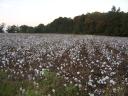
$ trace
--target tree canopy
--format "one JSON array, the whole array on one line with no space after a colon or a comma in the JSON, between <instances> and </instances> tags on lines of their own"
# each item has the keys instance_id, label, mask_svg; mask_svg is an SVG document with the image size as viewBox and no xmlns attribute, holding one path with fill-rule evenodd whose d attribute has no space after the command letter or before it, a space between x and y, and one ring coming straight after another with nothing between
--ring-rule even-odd
<instances>
[{"instance_id":1,"label":"tree canopy","mask_svg":"<svg viewBox=\"0 0 128 96\"><path fill-rule=\"evenodd\" d=\"M73 19L65 17L60 17L56 19L52 22L46 25L42 24L40 24L37 26L33 27L25 25L18 26L12 25L13 26L8 26L7 31L9 33L65 33L82 34L86 34L101 35L118 36L128 36L128 13L121 11L120 8L116 8L114 5L111 10L105 13L97 12L89 13L74 17ZM4 29L4 25L2 23L0 26L0 33L2 33L4 32L3 27Z\"/></svg>"}]
</instances>

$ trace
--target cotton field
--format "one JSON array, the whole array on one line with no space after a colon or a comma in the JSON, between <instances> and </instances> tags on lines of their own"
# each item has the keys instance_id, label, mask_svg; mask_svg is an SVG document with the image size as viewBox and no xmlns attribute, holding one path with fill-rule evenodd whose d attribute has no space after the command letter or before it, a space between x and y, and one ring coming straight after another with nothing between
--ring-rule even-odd
<instances>
[{"instance_id":1,"label":"cotton field","mask_svg":"<svg viewBox=\"0 0 128 96\"><path fill-rule=\"evenodd\" d=\"M63 78L63 82L61 82L62 86L67 86L67 84L72 84L77 87L79 91L76 95L77 96L128 96L128 91L127 93L128 87L128 38L118 37L93 36L89 35L73 35L51 34L0 34L0 70L7 73L8 80L20 81L25 80L32 81L34 86L39 86L38 80L44 79L44 71L47 70L56 73L56 76ZM23 91L23 93L26 91L22 84L19 90ZM56 89L51 89L51 93L56 93ZM56 96L49 93L45 96ZM81 94L79 92L83 92L83 95ZM89 95L84 95L84 93L88 94ZM62 95L57 95L60 96Z\"/></svg>"}]
</instances>

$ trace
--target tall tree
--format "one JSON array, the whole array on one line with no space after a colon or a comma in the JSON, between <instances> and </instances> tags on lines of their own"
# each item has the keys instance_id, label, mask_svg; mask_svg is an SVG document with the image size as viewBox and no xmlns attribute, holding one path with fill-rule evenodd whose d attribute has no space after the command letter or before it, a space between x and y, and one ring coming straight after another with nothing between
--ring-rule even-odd
<instances>
[{"instance_id":1,"label":"tall tree","mask_svg":"<svg viewBox=\"0 0 128 96\"><path fill-rule=\"evenodd\" d=\"M86 28L85 25L85 15L84 14L80 16L76 16L73 20L73 29L74 33L85 33L86 30L84 29Z\"/></svg>"},{"instance_id":2,"label":"tall tree","mask_svg":"<svg viewBox=\"0 0 128 96\"><path fill-rule=\"evenodd\" d=\"M34 33L34 28L30 26L24 25L23 25L19 27L19 32L22 33Z\"/></svg>"},{"instance_id":3,"label":"tall tree","mask_svg":"<svg viewBox=\"0 0 128 96\"><path fill-rule=\"evenodd\" d=\"M52 22L46 26L46 28L47 32L58 33L71 33L72 31L73 26L73 22L72 19L64 17L65 18L62 17L60 17L56 19Z\"/></svg>"},{"instance_id":4,"label":"tall tree","mask_svg":"<svg viewBox=\"0 0 128 96\"><path fill-rule=\"evenodd\" d=\"M43 33L47 31L45 31L46 29L44 24L40 24L34 28L34 32L37 33Z\"/></svg>"},{"instance_id":5,"label":"tall tree","mask_svg":"<svg viewBox=\"0 0 128 96\"><path fill-rule=\"evenodd\" d=\"M19 31L19 27L14 25L10 26L8 26L6 31L9 33L18 33Z\"/></svg>"}]
</instances>

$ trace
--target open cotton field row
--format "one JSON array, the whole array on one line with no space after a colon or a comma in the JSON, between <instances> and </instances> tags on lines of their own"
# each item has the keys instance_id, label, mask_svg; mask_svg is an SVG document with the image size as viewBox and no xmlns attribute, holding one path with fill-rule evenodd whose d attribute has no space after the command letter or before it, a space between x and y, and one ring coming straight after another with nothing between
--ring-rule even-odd
<instances>
[{"instance_id":1,"label":"open cotton field row","mask_svg":"<svg viewBox=\"0 0 128 96\"><path fill-rule=\"evenodd\" d=\"M43 34L0 34L0 81L1 86L0 87L0 94L4 96L15 96L13 95L20 96L128 96L128 42L128 38L112 37L99 36L83 35L77 35ZM15 88L14 90L9 87L4 87L9 84ZM4 93L7 89L10 94ZM30 85L32 87L27 87Z\"/></svg>"}]
</instances>

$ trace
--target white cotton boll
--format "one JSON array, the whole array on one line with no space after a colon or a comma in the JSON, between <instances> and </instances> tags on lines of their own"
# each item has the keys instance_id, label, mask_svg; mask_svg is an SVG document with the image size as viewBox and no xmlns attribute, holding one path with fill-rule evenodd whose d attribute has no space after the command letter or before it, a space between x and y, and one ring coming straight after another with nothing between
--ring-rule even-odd
<instances>
[{"instance_id":1,"label":"white cotton boll","mask_svg":"<svg viewBox=\"0 0 128 96\"><path fill-rule=\"evenodd\" d=\"M33 83L35 87L36 85L36 88L39 84L38 83L34 81Z\"/></svg>"},{"instance_id":2,"label":"white cotton boll","mask_svg":"<svg viewBox=\"0 0 128 96\"><path fill-rule=\"evenodd\" d=\"M39 64L39 68L42 68L41 64L40 66Z\"/></svg>"},{"instance_id":3,"label":"white cotton boll","mask_svg":"<svg viewBox=\"0 0 128 96\"><path fill-rule=\"evenodd\" d=\"M32 80L35 80L35 77L32 77Z\"/></svg>"},{"instance_id":4,"label":"white cotton boll","mask_svg":"<svg viewBox=\"0 0 128 96\"><path fill-rule=\"evenodd\" d=\"M79 83L81 83L81 80L78 80Z\"/></svg>"},{"instance_id":5,"label":"white cotton boll","mask_svg":"<svg viewBox=\"0 0 128 96\"><path fill-rule=\"evenodd\" d=\"M97 78L96 76L95 80L99 79Z\"/></svg>"},{"instance_id":6,"label":"white cotton boll","mask_svg":"<svg viewBox=\"0 0 128 96\"><path fill-rule=\"evenodd\" d=\"M121 63L119 62L115 63L118 65Z\"/></svg>"},{"instance_id":7,"label":"white cotton boll","mask_svg":"<svg viewBox=\"0 0 128 96\"><path fill-rule=\"evenodd\" d=\"M19 72L15 73L18 75L19 75Z\"/></svg>"},{"instance_id":8,"label":"white cotton boll","mask_svg":"<svg viewBox=\"0 0 128 96\"><path fill-rule=\"evenodd\" d=\"M96 81L100 84L104 84L104 82L101 78L99 81Z\"/></svg>"},{"instance_id":9,"label":"white cotton boll","mask_svg":"<svg viewBox=\"0 0 128 96\"><path fill-rule=\"evenodd\" d=\"M5 64L5 61L2 61L3 64Z\"/></svg>"},{"instance_id":10,"label":"white cotton boll","mask_svg":"<svg viewBox=\"0 0 128 96\"><path fill-rule=\"evenodd\" d=\"M113 92L116 93L117 91L117 89L115 88L113 88Z\"/></svg>"},{"instance_id":11,"label":"white cotton boll","mask_svg":"<svg viewBox=\"0 0 128 96\"><path fill-rule=\"evenodd\" d=\"M20 66L19 64L19 68L22 68L21 64Z\"/></svg>"},{"instance_id":12,"label":"white cotton boll","mask_svg":"<svg viewBox=\"0 0 128 96\"><path fill-rule=\"evenodd\" d=\"M22 87L20 87L20 91L22 91Z\"/></svg>"},{"instance_id":13,"label":"white cotton boll","mask_svg":"<svg viewBox=\"0 0 128 96\"><path fill-rule=\"evenodd\" d=\"M32 71L33 69L30 65L29 71Z\"/></svg>"},{"instance_id":14,"label":"white cotton boll","mask_svg":"<svg viewBox=\"0 0 128 96\"><path fill-rule=\"evenodd\" d=\"M84 67L82 63L80 62L79 62L81 67Z\"/></svg>"},{"instance_id":15,"label":"white cotton boll","mask_svg":"<svg viewBox=\"0 0 128 96\"><path fill-rule=\"evenodd\" d=\"M125 78L125 82L127 82L128 80L128 78Z\"/></svg>"},{"instance_id":16,"label":"white cotton boll","mask_svg":"<svg viewBox=\"0 0 128 96\"><path fill-rule=\"evenodd\" d=\"M80 61L79 57L77 60L78 61Z\"/></svg>"},{"instance_id":17,"label":"white cotton boll","mask_svg":"<svg viewBox=\"0 0 128 96\"><path fill-rule=\"evenodd\" d=\"M72 60L70 63L71 64L73 64Z\"/></svg>"},{"instance_id":18,"label":"white cotton boll","mask_svg":"<svg viewBox=\"0 0 128 96\"><path fill-rule=\"evenodd\" d=\"M82 57L81 61L84 60Z\"/></svg>"},{"instance_id":19,"label":"white cotton boll","mask_svg":"<svg viewBox=\"0 0 128 96\"><path fill-rule=\"evenodd\" d=\"M52 89L52 92L55 93L55 89Z\"/></svg>"},{"instance_id":20,"label":"white cotton boll","mask_svg":"<svg viewBox=\"0 0 128 96\"><path fill-rule=\"evenodd\" d=\"M102 79L104 81L109 79L109 77L107 75L106 77Z\"/></svg>"},{"instance_id":21,"label":"white cotton boll","mask_svg":"<svg viewBox=\"0 0 128 96\"><path fill-rule=\"evenodd\" d=\"M51 96L51 94L46 95L49 96Z\"/></svg>"},{"instance_id":22,"label":"white cotton boll","mask_svg":"<svg viewBox=\"0 0 128 96\"><path fill-rule=\"evenodd\" d=\"M14 53L13 51L11 55L15 57L16 53L15 55L15 51Z\"/></svg>"},{"instance_id":23,"label":"white cotton boll","mask_svg":"<svg viewBox=\"0 0 128 96\"><path fill-rule=\"evenodd\" d=\"M44 72L49 70L47 69L42 69L40 72L41 75L44 75Z\"/></svg>"},{"instance_id":24,"label":"white cotton boll","mask_svg":"<svg viewBox=\"0 0 128 96\"><path fill-rule=\"evenodd\" d=\"M79 96L79 93L77 91L76 95Z\"/></svg>"},{"instance_id":25,"label":"white cotton boll","mask_svg":"<svg viewBox=\"0 0 128 96\"><path fill-rule=\"evenodd\" d=\"M70 85L71 84L74 82L70 81Z\"/></svg>"},{"instance_id":26,"label":"white cotton boll","mask_svg":"<svg viewBox=\"0 0 128 96\"><path fill-rule=\"evenodd\" d=\"M107 57L108 62L111 58L109 57Z\"/></svg>"},{"instance_id":27,"label":"white cotton boll","mask_svg":"<svg viewBox=\"0 0 128 96\"><path fill-rule=\"evenodd\" d=\"M57 76L60 76L60 73L56 73Z\"/></svg>"},{"instance_id":28,"label":"white cotton boll","mask_svg":"<svg viewBox=\"0 0 128 96\"><path fill-rule=\"evenodd\" d=\"M83 86L80 84L78 84L78 87L81 88Z\"/></svg>"},{"instance_id":29,"label":"white cotton boll","mask_svg":"<svg viewBox=\"0 0 128 96\"><path fill-rule=\"evenodd\" d=\"M34 69L36 74L39 74L39 70L38 69Z\"/></svg>"},{"instance_id":30,"label":"white cotton boll","mask_svg":"<svg viewBox=\"0 0 128 96\"><path fill-rule=\"evenodd\" d=\"M88 85L92 86L93 85L91 80L90 82L89 80Z\"/></svg>"},{"instance_id":31,"label":"white cotton boll","mask_svg":"<svg viewBox=\"0 0 128 96\"><path fill-rule=\"evenodd\" d=\"M99 61L100 60L96 60L97 64Z\"/></svg>"},{"instance_id":32,"label":"white cotton boll","mask_svg":"<svg viewBox=\"0 0 128 96\"><path fill-rule=\"evenodd\" d=\"M104 74L104 71L101 71L101 74Z\"/></svg>"},{"instance_id":33,"label":"white cotton boll","mask_svg":"<svg viewBox=\"0 0 128 96\"><path fill-rule=\"evenodd\" d=\"M87 89L88 88L84 88L85 92Z\"/></svg>"},{"instance_id":34,"label":"white cotton boll","mask_svg":"<svg viewBox=\"0 0 128 96\"><path fill-rule=\"evenodd\" d=\"M103 65L108 64L105 62L103 62Z\"/></svg>"},{"instance_id":35,"label":"white cotton boll","mask_svg":"<svg viewBox=\"0 0 128 96\"><path fill-rule=\"evenodd\" d=\"M112 70L111 66L110 68L109 66L109 70Z\"/></svg>"},{"instance_id":36,"label":"white cotton boll","mask_svg":"<svg viewBox=\"0 0 128 96\"><path fill-rule=\"evenodd\" d=\"M69 77L64 77L66 81L67 79L68 81Z\"/></svg>"},{"instance_id":37,"label":"white cotton boll","mask_svg":"<svg viewBox=\"0 0 128 96\"><path fill-rule=\"evenodd\" d=\"M6 57L5 61L6 59L7 64L9 64L9 61Z\"/></svg>"},{"instance_id":38,"label":"white cotton boll","mask_svg":"<svg viewBox=\"0 0 128 96\"><path fill-rule=\"evenodd\" d=\"M89 80L91 80L91 75L88 76Z\"/></svg>"},{"instance_id":39,"label":"white cotton boll","mask_svg":"<svg viewBox=\"0 0 128 96\"><path fill-rule=\"evenodd\" d=\"M47 57L50 57L50 54L47 54Z\"/></svg>"},{"instance_id":40,"label":"white cotton boll","mask_svg":"<svg viewBox=\"0 0 128 96\"><path fill-rule=\"evenodd\" d=\"M72 62L75 63L74 59Z\"/></svg>"},{"instance_id":41,"label":"white cotton boll","mask_svg":"<svg viewBox=\"0 0 128 96\"><path fill-rule=\"evenodd\" d=\"M28 75L28 80L32 80L32 76L30 75Z\"/></svg>"},{"instance_id":42,"label":"white cotton boll","mask_svg":"<svg viewBox=\"0 0 128 96\"><path fill-rule=\"evenodd\" d=\"M49 67L53 67L53 65L51 64L49 64Z\"/></svg>"},{"instance_id":43,"label":"white cotton boll","mask_svg":"<svg viewBox=\"0 0 128 96\"><path fill-rule=\"evenodd\" d=\"M64 84L65 88L67 85L68 84Z\"/></svg>"},{"instance_id":44,"label":"white cotton boll","mask_svg":"<svg viewBox=\"0 0 128 96\"><path fill-rule=\"evenodd\" d=\"M94 72L93 68L91 71L92 72Z\"/></svg>"},{"instance_id":45,"label":"white cotton boll","mask_svg":"<svg viewBox=\"0 0 128 96\"><path fill-rule=\"evenodd\" d=\"M106 66L105 65L101 65L102 68Z\"/></svg>"},{"instance_id":46,"label":"white cotton boll","mask_svg":"<svg viewBox=\"0 0 128 96\"><path fill-rule=\"evenodd\" d=\"M79 80L76 78L73 79L77 82Z\"/></svg>"},{"instance_id":47,"label":"white cotton boll","mask_svg":"<svg viewBox=\"0 0 128 96\"><path fill-rule=\"evenodd\" d=\"M113 52L113 50L109 50L111 51L112 54Z\"/></svg>"},{"instance_id":48,"label":"white cotton boll","mask_svg":"<svg viewBox=\"0 0 128 96\"><path fill-rule=\"evenodd\" d=\"M89 93L89 96L94 96L94 94L93 93Z\"/></svg>"},{"instance_id":49,"label":"white cotton boll","mask_svg":"<svg viewBox=\"0 0 128 96\"><path fill-rule=\"evenodd\" d=\"M80 73L78 70L77 74L79 75Z\"/></svg>"},{"instance_id":50,"label":"white cotton boll","mask_svg":"<svg viewBox=\"0 0 128 96\"><path fill-rule=\"evenodd\" d=\"M22 59L18 61L20 62L18 63L21 63L21 65L24 61L24 59Z\"/></svg>"},{"instance_id":51,"label":"white cotton boll","mask_svg":"<svg viewBox=\"0 0 128 96\"><path fill-rule=\"evenodd\" d=\"M73 85L77 87L79 85L77 84Z\"/></svg>"},{"instance_id":52,"label":"white cotton boll","mask_svg":"<svg viewBox=\"0 0 128 96\"><path fill-rule=\"evenodd\" d=\"M50 66L46 66L47 70Z\"/></svg>"},{"instance_id":53,"label":"white cotton boll","mask_svg":"<svg viewBox=\"0 0 128 96\"><path fill-rule=\"evenodd\" d=\"M22 94L26 93L25 92L25 89L22 89Z\"/></svg>"},{"instance_id":54,"label":"white cotton boll","mask_svg":"<svg viewBox=\"0 0 128 96\"><path fill-rule=\"evenodd\" d=\"M111 76L116 74L116 72L111 72L110 75Z\"/></svg>"},{"instance_id":55,"label":"white cotton boll","mask_svg":"<svg viewBox=\"0 0 128 96\"><path fill-rule=\"evenodd\" d=\"M23 72L24 71L20 71L21 75Z\"/></svg>"},{"instance_id":56,"label":"white cotton boll","mask_svg":"<svg viewBox=\"0 0 128 96\"><path fill-rule=\"evenodd\" d=\"M117 83L113 80L110 80L110 83L114 85Z\"/></svg>"},{"instance_id":57,"label":"white cotton boll","mask_svg":"<svg viewBox=\"0 0 128 96\"><path fill-rule=\"evenodd\" d=\"M57 67L57 71L58 70L61 68Z\"/></svg>"},{"instance_id":58,"label":"white cotton boll","mask_svg":"<svg viewBox=\"0 0 128 96\"><path fill-rule=\"evenodd\" d=\"M104 80L103 84L107 84L106 80L105 82Z\"/></svg>"},{"instance_id":59,"label":"white cotton boll","mask_svg":"<svg viewBox=\"0 0 128 96\"><path fill-rule=\"evenodd\" d=\"M62 70L63 68L61 65L60 69Z\"/></svg>"},{"instance_id":60,"label":"white cotton boll","mask_svg":"<svg viewBox=\"0 0 128 96\"><path fill-rule=\"evenodd\" d=\"M93 60L91 63L94 64Z\"/></svg>"}]
</instances>

